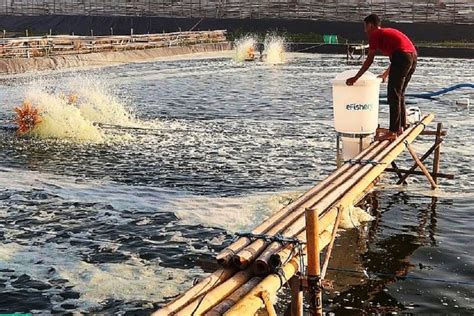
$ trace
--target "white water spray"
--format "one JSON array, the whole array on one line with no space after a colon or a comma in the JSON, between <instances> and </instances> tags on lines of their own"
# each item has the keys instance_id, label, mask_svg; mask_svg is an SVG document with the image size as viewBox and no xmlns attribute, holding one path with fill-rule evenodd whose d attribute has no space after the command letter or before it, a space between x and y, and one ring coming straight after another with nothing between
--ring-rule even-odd
<instances>
[{"instance_id":1,"label":"white water spray","mask_svg":"<svg viewBox=\"0 0 474 316\"><path fill-rule=\"evenodd\" d=\"M243 37L235 41L235 51L234 60L240 62L244 61L245 60L250 59L250 55L251 53L255 54L256 47L257 43L257 39L253 36L250 35Z\"/></svg>"},{"instance_id":2,"label":"white water spray","mask_svg":"<svg viewBox=\"0 0 474 316\"><path fill-rule=\"evenodd\" d=\"M282 37L272 35L266 37L264 43L264 62L271 64L280 64L285 63L286 59L286 46L285 39Z\"/></svg>"},{"instance_id":3,"label":"white water spray","mask_svg":"<svg viewBox=\"0 0 474 316\"><path fill-rule=\"evenodd\" d=\"M85 78L76 78L74 82L67 82L62 90L56 89L52 91L37 81L33 87L28 86L24 99L40 110L41 122L30 131L29 135L41 138L65 139L80 142L104 142L107 138L105 132L96 123L111 124L130 127L139 125L139 123L115 95L108 93L108 88L97 79Z\"/></svg>"}]
</instances>

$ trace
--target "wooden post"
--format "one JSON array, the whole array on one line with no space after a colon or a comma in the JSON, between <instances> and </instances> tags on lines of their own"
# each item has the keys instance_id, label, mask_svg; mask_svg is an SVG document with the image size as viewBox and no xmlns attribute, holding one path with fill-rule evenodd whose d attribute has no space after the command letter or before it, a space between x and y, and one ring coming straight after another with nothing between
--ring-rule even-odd
<instances>
[{"instance_id":1,"label":"wooden post","mask_svg":"<svg viewBox=\"0 0 474 316\"><path fill-rule=\"evenodd\" d=\"M291 278L289 282L291 290L291 316L303 316L303 294L301 284L299 277L299 275L296 275Z\"/></svg>"},{"instance_id":2,"label":"wooden post","mask_svg":"<svg viewBox=\"0 0 474 316\"><path fill-rule=\"evenodd\" d=\"M436 184L438 184L437 177L438 172L439 174L440 167L440 163L441 145L435 149L433 160L433 179ZM443 123L438 123L437 126L435 144L439 142L441 138L442 124Z\"/></svg>"},{"instance_id":3,"label":"wooden post","mask_svg":"<svg viewBox=\"0 0 474 316\"><path fill-rule=\"evenodd\" d=\"M307 248L307 259L308 263L307 272L308 288L310 300L311 314L318 316L322 316L322 298L320 274L320 252L318 240L319 224L318 211L313 209L305 209L306 226Z\"/></svg>"},{"instance_id":4,"label":"wooden post","mask_svg":"<svg viewBox=\"0 0 474 316\"><path fill-rule=\"evenodd\" d=\"M412 157L415 161L418 166L430 182L432 189L435 189L437 186L430 174L429 172L424 165L420 160L411 145L410 145L407 141L406 146Z\"/></svg>"}]
</instances>

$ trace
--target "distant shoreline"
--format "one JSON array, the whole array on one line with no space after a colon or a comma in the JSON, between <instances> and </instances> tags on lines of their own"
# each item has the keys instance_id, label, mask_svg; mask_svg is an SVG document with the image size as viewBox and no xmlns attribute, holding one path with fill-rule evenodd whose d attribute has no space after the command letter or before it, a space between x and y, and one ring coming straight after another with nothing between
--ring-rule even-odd
<instances>
[{"instance_id":1,"label":"distant shoreline","mask_svg":"<svg viewBox=\"0 0 474 316\"><path fill-rule=\"evenodd\" d=\"M13 75L37 71L60 70L82 67L107 66L121 64L149 61L155 60L161 58L199 53L227 51L231 48L230 42L223 42L221 43L213 43L199 44L184 46L166 47L137 50L110 52L105 52L56 56L44 57L22 58L8 58L0 59L0 75Z\"/></svg>"}]
</instances>

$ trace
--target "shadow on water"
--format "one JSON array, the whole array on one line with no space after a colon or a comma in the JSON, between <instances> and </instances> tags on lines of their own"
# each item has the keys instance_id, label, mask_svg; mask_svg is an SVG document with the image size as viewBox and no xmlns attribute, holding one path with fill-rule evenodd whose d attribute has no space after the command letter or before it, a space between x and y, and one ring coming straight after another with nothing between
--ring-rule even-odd
<instances>
[{"instance_id":1,"label":"shadow on water","mask_svg":"<svg viewBox=\"0 0 474 316\"><path fill-rule=\"evenodd\" d=\"M453 202L449 200L440 200L436 197L414 197L402 192L390 195L382 191L375 191L369 195L365 202L371 209L375 220L361 227L343 231L336 240L328 271L327 278L332 283L332 287L324 290L324 310L339 315L381 314L396 312L411 312L422 306L424 311L430 310L430 306L423 306L423 301L420 297L425 293L420 285L423 281L410 279L410 277L416 278L420 271L432 271L435 268L416 256L417 249L437 247L437 214L439 210L449 208ZM290 298L280 294L281 300L278 305L281 311L285 310ZM432 274L431 278L439 279L445 277L449 279L449 275ZM438 296L444 291L440 288ZM462 313L463 308L455 310ZM400 295L401 291L406 293Z\"/></svg>"},{"instance_id":2,"label":"shadow on water","mask_svg":"<svg viewBox=\"0 0 474 316\"><path fill-rule=\"evenodd\" d=\"M391 286L403 281L414 270L430 269L427 265L413 263L413 254L422 247L436 247L437 217L438 199L434 197L427 203L424 198L422 204L419 199L414 199L403 192L384 198L382 203L376 191L370 195L368 200L373 209L374 221L364 227L347 231L341 234L341 238L336 241L338 245L335 250L328 274L328 279L334 280L334 290L327 293L326 301L330 310L338 314L380 313L398 312L416 307L412 305L408 306L397 298L398 289L394 291ZM451 204L451 202L443 201L442 206ZM399 214L385 214L384 210ZM352 254L347 254L347 250L352 250ZM395 230L398 225L404 228Z\"/></svg>"}]
</instances>

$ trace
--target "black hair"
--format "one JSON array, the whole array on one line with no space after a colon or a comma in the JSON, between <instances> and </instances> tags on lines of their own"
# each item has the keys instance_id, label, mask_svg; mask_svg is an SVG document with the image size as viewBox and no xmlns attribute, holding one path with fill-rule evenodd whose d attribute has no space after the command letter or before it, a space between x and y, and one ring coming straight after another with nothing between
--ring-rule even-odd
<instances>
[{"instance_id":1,"label":"black hair","mask_svg":"<svg viewBox=\"0 0 474 316\"><path fill-rule=\"evenodd\" d=\"M369 14L364 20L365 23L368 24L370 23L378 27L379 26L381 25L381 21L379 17L375 14Z\"/></svg>"}]
</instances>

